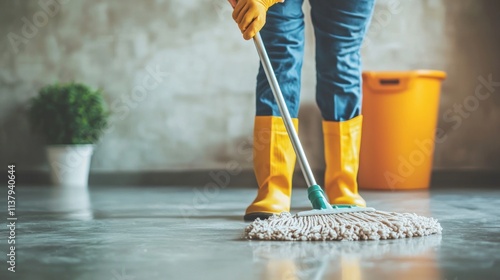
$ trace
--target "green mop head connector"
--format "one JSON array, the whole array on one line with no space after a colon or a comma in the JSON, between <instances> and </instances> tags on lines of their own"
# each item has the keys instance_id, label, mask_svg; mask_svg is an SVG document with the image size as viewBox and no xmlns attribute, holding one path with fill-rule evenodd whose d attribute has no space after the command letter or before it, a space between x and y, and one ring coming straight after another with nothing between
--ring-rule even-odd
<instances>
[{"instance_id":1,"label":"green mop head connector","mask_svg":"<svg viewBox=\"0 0 500 280\"><path fill-rule=\"evenodd\" d=\"M313 209L321 210L332 209L332 207L327 200L324 192L320 186L318 185L313 185L308 188L308 197L312 205Z\"/></svg>"}]
</instances>

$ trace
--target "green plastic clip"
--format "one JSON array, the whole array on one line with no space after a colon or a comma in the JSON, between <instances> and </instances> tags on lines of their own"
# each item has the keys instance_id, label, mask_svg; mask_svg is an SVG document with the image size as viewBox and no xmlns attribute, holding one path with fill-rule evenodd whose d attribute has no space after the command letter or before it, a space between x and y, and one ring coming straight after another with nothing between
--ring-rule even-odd
<instances>
[{"instance_id":1,"label":"green plastic clip","mask_svg":"<svg viewBox=\"0 0 500 280\"><path fill-rule=\"evenodd\" d=\"M334 209L344 209L348 208L346 209L352 208L356 208L360 207L354 204L333 204L330 206Z\"/></svg>"},{"instance_id":2,"label":"green plastic clip","mask_svg":"<svg viewBox=\"0 0 500 280\"><path fill-rule=\"evenodd\" d=\"M319 185L313 185L308 188L308 197L312 205L313 209L323 210L326 209L333 209L331 205L328 202L326 198L325 194L322 189Z\"/></svg>"}]
</instances>

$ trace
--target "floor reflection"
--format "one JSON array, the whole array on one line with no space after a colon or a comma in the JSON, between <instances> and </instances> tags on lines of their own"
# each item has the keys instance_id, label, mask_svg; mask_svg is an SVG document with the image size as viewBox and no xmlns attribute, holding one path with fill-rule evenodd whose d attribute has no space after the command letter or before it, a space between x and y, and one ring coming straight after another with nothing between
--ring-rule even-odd
<instances>
[{"instance_id":1,"label":"floor reflection","mask_svg":"<svg viewBox=\"0 0 500 280\"><path fill-rule=\"evenodd\" d=\"M414 278L427 279L440 279L440 273L437 268L435 251L441 246L441 235L436 235L422 238L413 238L397 240L390 240L359 242L285 242L253 241L248 243L253 253L253 259L256 265L267 268L263 271L262 279L346 279L353 280L379 278L392 279L410 279ZM421 264L409 266L409 262Z\"/></svg>"},{"instance_id":2,"label":"floor reflection","mask_svg":"<svg viewBox=\"0 0 500 280\"><path fill-rule=\"evenodd\" d=\"M84 221L93 219L93 215L91 203L89 193L87 188L71 187L53 187L50 191L50 199L48 203L48 209L52 212L54 212L62 216L63 218L80 220Z\"/></svg>"},{"instance_id":3,"label":"floor reflection","mask_svg":"<svg viewBox=\"0 0 500 280\"><path fill-rule=\"evenodd\" d=\"M369 206L383 211L408 212L426 216L432 216L430 201L430 192L426 190L413 190L409 191L402 191L398 192L384 191L377 192L373 191L364 191L363 194L365 199L369 202Z\"/></svg>"}]
</instances>

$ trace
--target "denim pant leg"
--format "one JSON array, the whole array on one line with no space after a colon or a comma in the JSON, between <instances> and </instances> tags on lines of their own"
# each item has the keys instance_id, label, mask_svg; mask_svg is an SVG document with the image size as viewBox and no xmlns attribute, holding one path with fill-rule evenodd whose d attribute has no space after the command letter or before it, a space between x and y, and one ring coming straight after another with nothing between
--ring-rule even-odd
<instances>
[{"instance_id":1,"label":"denim pant leg","mask_svg":"<svg viewBox=\"0 0 500 280\"><path fill-rule=\"evenodd\" d=\"M361 103L362 99L361 86L362 81L361 74L361 67L360 50L365 33L371 19L375 0L310 0L311 6L311 14L316 40L316 64L317 76L316 99L324 120L331 121L344 121L349 120L361 114Z\"/></svg>"},{"instance_id":2,"label":"denim pant leg","mask_svg":"<svg viewBox=\"0 0 500 280\"><path fill-rule=\"evenodd\" d=\"M302 6L303 0L286 0L285 3L278 3L274 5L268 10L266 24L260 33L262 38L281 89L289 111L292 118L296 118L298 115L301 83L300 80L303 57L304 39L304 24ZM261 64L257 78L256 101L256 116L281 116L280 112L268 82L264 71Z\"/></svg>"}]
</instances>

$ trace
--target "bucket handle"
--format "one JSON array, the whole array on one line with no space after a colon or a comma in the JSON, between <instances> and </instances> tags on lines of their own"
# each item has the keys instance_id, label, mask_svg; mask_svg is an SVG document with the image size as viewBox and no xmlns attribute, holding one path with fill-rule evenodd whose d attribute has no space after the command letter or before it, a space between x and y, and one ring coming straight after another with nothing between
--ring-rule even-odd
<instances>
[{"instance_id":1,"label":"bucket handle","mask_svg":"<svg viewBox=\"0 0 500 280\"><path fill-rule=\"evenodd\" d=\"M364 82L374 91L381 92L379 93L389 92L402 91L408 88L411 79L410 75L401 75L401 73L396 74L388 73L370 73L363 73L364 78Z\"/></svg>"}]
</instances>

